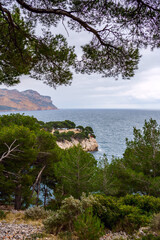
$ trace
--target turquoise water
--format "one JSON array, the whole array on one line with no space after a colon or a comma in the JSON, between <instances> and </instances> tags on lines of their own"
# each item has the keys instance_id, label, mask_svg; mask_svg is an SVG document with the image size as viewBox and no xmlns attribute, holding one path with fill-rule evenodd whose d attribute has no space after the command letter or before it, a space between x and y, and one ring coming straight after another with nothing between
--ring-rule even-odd
<instances>
[{"instance_id":1,"label":"turquoise water","mask_svg":"<svg viewBox=\"0 0 160 240\"><path fill-rule=\"evenodd\" d=\"M117 109L119 110L113 109L115 110L109 109L63 109L61 110L34 111L23 112L26 115L35 116L39 120L46 121L44 122L51 121L55 121L70 120L76 123L76 125L88 126L92 127L95 133L97 141L99 145L99 151L94 153L94 156L98 159L105 153L110 161L113 155L117 157L121 157L125 149L125 138L133 139L133 127L142 128L144 124L144 120L152 118L156 120L160 125L160 111L146 110L123 110ZM1 114L9 114L9 112L1 112Z\"/></svg>"}]
</instances>

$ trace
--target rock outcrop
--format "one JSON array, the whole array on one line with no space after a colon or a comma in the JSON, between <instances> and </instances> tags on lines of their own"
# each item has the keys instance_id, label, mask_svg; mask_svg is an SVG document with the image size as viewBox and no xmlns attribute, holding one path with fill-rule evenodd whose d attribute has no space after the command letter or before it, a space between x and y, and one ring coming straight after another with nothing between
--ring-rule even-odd
<instances>
[{"instance_id":1,"label":"rock outcrop","mask_svg":"<svg viewBox=\"0 0 160 240\"><path fill-rule=\"evenodd\" d=\"M43 96L41 95L37 92L32 90L28 90L20 92L18 90L14 90L0 89L0 111L22 111L41 110L48 110L57 109L55 105L53 105L50 97L48 96Z\"/></svg>"},{"instance_id":2,"label":"rock outcrop","mask_svg":"<svg viewBox=\"0 0 160 240\"><path fill-rule=\"evenodd\" d=\"M90 139L86 138L82 140L79 140L79 141L73 138L72 137L71 141L65 140L61 141L57 141L57 144L60 148L65 149L72 148L70 147L77 146L79 144L81 145L84 151L91 152L98 151L98 144L95 138L92 137L88 138Z\"/></svg>"}]
</instances>

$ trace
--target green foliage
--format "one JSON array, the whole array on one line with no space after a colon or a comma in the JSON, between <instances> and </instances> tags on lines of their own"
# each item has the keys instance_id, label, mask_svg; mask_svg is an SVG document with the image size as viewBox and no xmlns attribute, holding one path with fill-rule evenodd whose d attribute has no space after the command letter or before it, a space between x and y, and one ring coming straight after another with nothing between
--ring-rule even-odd
<instances>
[{"instance_id":1,"label":"green foliage","mask_svg":"<svg viewBox=\"0 0 160 240\"><path fill-rule=\"evenodd\" d=\"M42 128L47 129L47 131L51 131L50 132L54 129L64 129L62 128L68 129L72 129L73 127L73 130L76 126L75 123L69 120L64 120L66 121L52 121L44 123L45 122L39 121L39 125L40 124Z\"/></svg>"},{"instance_id":2,"label":"green foliage","mask_svg":"<svg viewBox=\"0 0 160 240\"><path fill-rule=\"evenodd\" d=\"M118 220L120 215L119 213L119 209L116 198L111 197L106 197L102 195L95 195L96 202L93 206L94 214L98 216L105 225L106 228L113 229L115 226Z\"/></svg>"},{"instance_id":3,"label":"green foliage","mask_svg":"<svg viewBox=\"0 0 160 240\"><path fill-rule=\"evenodd\" d=\"M0 210L0 219L2 219L6 218L6 213L2 210Z\"/></svg>"},{"instance_id":4,"label":"green foliage","mask_svg":"<svg viewBox=\"0 0 160 240\"><path fill-rule=\"evenodd\" d=\"M0 118L0 126L1 128L6 126L7 127L11 127L13 125L23 126L35 131L38 130L40 130L40 126L37 119L35 117L31 116L26 116L23 114L16 113L16 114L5 115L1 115Z\"/></svg>"},{"instance_id":5,"label":"green foliage","mask_svg":"<svg viewBox=\"0 0 160 240\"><path fill-rule=\"evenodd\" d=\"M156 213L160 212L160 198L156 198L152 196L144 195L134 194L136 195L127 195L124 197L120 198L119 202L122 204L133 206L137 206L139 208L145 213L145 212L152 213Z\"/></svg>"},{"instance_id":6,"label":"green foliage","mask_svg":"<svg viewBox=\"0 0 160 240\"><path fill-rule=\"evenodd\" d=\"M110 165L107 158L105 154L100 158L98 162L98 166L96 174L96 178L97 188L100 192L106 195L116 195L117 191L117 189L114 189L114 182L112 178L112 171L110 171Z\"/></svg>"},{"instance_id":7,"label":"green foliage","mask_svg":"<svg viewBox=\"0 0 160 240\"><path fill-rule=\"evenodd\" d=\"M95 195L96 200L97 200L95 204L93 206L94 214L96 214L101 220L105 225L105 227L110 229L112 230L121 231L125 231L131 234L134 230L138 230L141 226L145 226L149 224L151 220L153 213L157 212L159 208L159 199L155 198L154 199L150 198L146 198L145 200L143 196L139 196L138 200L136 195L135 198L135 202L134 199L134 195L127 195L126 197L118 198L112 197L108 197L101 195ZM157 209L155 206L155 208L151 207L153 203L153 202L157 205ZM146 201L150 207L145 207L144 202L145 205L145 201L146 199ZM130 201L127 200L130 199Z\"/></svg>"},{"instance_id":8,"label":"green foliage","mask_svg":"<svg viewBox=\"0 0 160 240\"><path fill-rule=\"evenodd\" d=\"M61 205L59 209L53 212L53 214L44 221L45 228L47 232L53 233L57 234L62 231L63 232L68 231L72 232L75 230L79 233L76 235L82 239L88 239L87 237L85 238L83 234L87 234L94 239L95 229L100 227L100 222L108 229L119 232L120 231L124 231L130 234L137 230L141 227L149 225L152 219L153 215L158 209L150 208L145 208L142 203L144 200L143 196L136 197L134 202L134 196L129 195L125 197L119 198L114 197L95 194L96 195L89 195L87 198L84 194L79 200L72 197L66 198L63 200ZM159 204L159 199L155 198L148 198L148 205L151 206L153 202ZM156 219L157 223L158 228L159 226L159 218L158 214ZM101 221L97 220L97 216L99 220ZM74 221L76 223L74 226ZM140 204L138 201L139 198ZM91 207L93 210L92 212ZM97 232L98 235L98 229Z\"/></svg>"},{"instance_id":9,"label":"green foliage","mask_svg":"<svg viewBox=\"0 0 160 240\"><path fill-rule=\"evenodd\" d=\"M66 85L70 83L72 76L70 69L71 65L78 72L91 74L97 72L106 77L110 76L116 77L121 74L123 78L129 78L133 76L138 64L140 58L139 49L149 46L153 49L160 46L159 39L159 2L155 1L147 2L135 0L135 1L89 1L86 5L86 1L68 1L63 0L59 1L47 0L44 5L44 0L40 0L38 6L32 0L24 1L13 0L11 5L11 1L2 1L0 8L0 44L1 48L0 55L0 82L10 85L19 82L18 76L25 74L29 74L33 77L41 79L49 85L54 87L62 84ZM92 38L89 43L84 41L82 48L83 53L79 61L75 58L74 47L68 47L66 39L61 35L55 35L48 31L51 27L58 27L65 17L68 29L80 32L84 30L88 33L92 34ZM35 35L37 23L40 23L43 30L39 36ZM21 17L21 7L24 10Z\"/></svg>"},{"instance_id":10,"label":"green foliage","mask_svg":"<svg viewBox=\"0 0 160 240\"><path fill-rule=\"evenodd\" d=\"M55 195L58 199L59 197L63 198L71 195L79 199L83 192L88 193L94 191L95 189L94 183L96 182L95 177L97 161L95 159L92 154L83 151L81 147L79 145L78 147L74 146L74 147L67 150L64 150L63 154L61 156L61 160L55 164L55 176L57 177L58 183L55 190Z\"/></svg>"},{"instance_id":11,"label":"green foliage","mask_svg":"<svg viewBox=\"0 0 160 240\"><path fill-rule=\"evenodd\" d=\"M74 134L74 138L78 140L82 140L86 138L89 138L87 133L84 131L77 133Z\"/></svg>"},{"instance_id":12,"label":"green foliage","mask_svg":"<svg viewBox=\"0 0 160 240\"><path fill-rule=\"evenodd\" d=\"M54 133L54 137L55 136L57 141L62 141L66 140L71 141L71 137L72 139L75 135L76 134L72 131L65 132L59 133L59 131L55 131Z\"/></svg>"},{"instance_id":13,"label":"green foliage","mask_svg":"<svg viewBox=\"0 0 160 240\"><path fill-rule=\"evenodd\" d=\"M58 234L59 232L68 231L72 232L74 228L74 222L76 218L77 220L77 216L84 212L85 210L86 209L92 206L96 201L96 199L91 195L90 195L87 197L83 194L80 200L78 199L73 198L72 196L68 198L65 198L62 202L60 209L54 212L53 213L52 215L45 220L44 221L44 226L47 232L50 233Z\"/></svg>"},{"instance_id":14,"label":"green foliage","mask_svg":"<svg viewBox=\"0 0 160 240\"><path fill-rule=\"evenodd\" d=\"M122 159L113 159L109 167L109 171L112 172L112 176L110 176L110 180L114 188L116 189L115 194L118 195L124 195L127 193L135 193L139 192L145 195L159 196L160 192L160 128L155 120L151 119L148 121L146 121L142 130L134 128L133 132L134 138L132 141L126 140L127 147L125 151Z\"/></svg>"},{"instance_id":15,"label":"green foliage","mask_svg":"<svg viewBox=\"0 0 160 240\"><path fill-rule=\"evenodd\" d=\"M76 236L77 236L79 240L85 240L83 239L92 240L97 240L102 236L104 235L104 225L103 225L98 217L93 215L93 213L92 208L88 208L90 209L86 209L85 212L78 216L76 221L74 223L74 227L76 232Z\"/></svg>"},{"instance_id":16,"label":"green foliage","mask_svg":"<svg viewBox=\"0 0 160 240\"><path fill-rule=\"evenodd\" d=\"M14 202L15 209L27 208L31 204L33 199L32 196L37 189L37 198L36 202L38 205L39 197L39 187L42 180L44 185L49 184L49 180L47 180L51 178L54 180L50 181L54 185L55 180L53 170L53 165L54 161L57 161L58 154L57 153L56 146L55 137L51 134L42 130L41 129L36 118L31 117L18 114L13 114L9 115L5 115L0 117L0 156L5 156L0 163L0 190L1 188L0 196L1 202L6 204L10 204ZM10 148L14 150L12 152L8 152ZM45 178L45 182L43 176L48 175ZM39 180L37 178L40 173Z\"/></svg>"},{"instance_id":17,"label":"green foliage","mask_svg":"<svg viewBox=\"0 0 160 240\"><path fill-rule=\"evenodd\" d=\"M64 37L60 34L55 36L51 35L48 31L43 31L43 37L41 38L36 37L34 33L36 24L33 24L34 21L30 21L29 18L27 19L21 16L19 7L14 7L10 12L1 6L0 19L0 30L1 34L0 41L1 48L0 61L0 84L4 83L8 85L12 85L20 82L18 77L23 74L28 75L40 80L41 79L49 85L54 86L64 84L64 85L69 84L72 78L72 74L69 69L74 63L76 55L74 53L74 47L68 47L67 43ZM13 5L17 3L14 1Z\"/></svg>"},{"instance_id":18,"label":"green foliage","mask_svg":"<svg viewBox=\"0 0 160 240\"><path fill-rule=\"evenodd\" d=\"M82 131L84 130L84 127L80 125L79 124L76 128Z\"/></svg>"},{"instance_id":19,"label":"green foliage","mask_svg":"<svg viewBox=\"0 0 160 240\"><path fill-rule=\"evenodd\" d=\"M9 147L14 141L16 138L16 145L18 146L15 152L8 157L2 161L2 174L4 178L2 182L0 182L1 193L1 200L6 201L6 197L8 194L15 197L15 207L20 208L21 203L17 203L18 199L18 195L22 199L29 203L30 199L30 187L32 184L34 179L31 173L32 171L31 167L36 159L38 151L36 144L36 136L34 132L29 130L27 127L15 125L10 126L12 127L4 127L0 129L0 155L1 155L8 150L7 144ZM3 144L6 143L7 145Z\"/></svg>"},{"instance_id":20,"label":"green foliage","mask_svg":"<svg viewBox=\"0 0 160 240\"><path fill-rule=\"evenodd\" d=\"M36 220L41 219L45 219L47 216L51 214L51 211L47 211L42 207L38 207L40 206L36 207L29 208L26 210L25 211L25 217L29 219Z\"/></svg>"},{"instance_id":21,"label":"green foliage","mask_svg":"<svg viewBox=\"0 0 160 240\"><path fill-rule=\"evenodd\" d=\"M86 138L89 138L89 136L96 138L96 136L95 136L92 128L88 126L84 128L85 127L79 126L75 126L77 125L73 122L69 120L64 120L66 121L52 121L44 123L45 122L40 121L38 122L42 128L43 128L46 130L51 132L54 128L55 129L54 133L53 133L57 140L57 141L61 141L66 140L71 141L71 138L78 139L78 140L82 140ZM80 130L80 132L78 133L74 133L73 131L63 132L60 133L58 130L59 129L74 129L76 128Z\"/></svg>"}]
</instances>

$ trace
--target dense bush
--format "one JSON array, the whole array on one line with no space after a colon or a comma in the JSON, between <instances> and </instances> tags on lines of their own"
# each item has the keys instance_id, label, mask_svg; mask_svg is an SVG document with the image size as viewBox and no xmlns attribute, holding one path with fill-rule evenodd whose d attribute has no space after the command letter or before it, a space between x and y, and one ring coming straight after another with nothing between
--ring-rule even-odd
<instances>
[{"instance_id":1,"label":"dense bush","mask_svg":"<svg viewBox=\"0 0 160 240\"><path fill-rule=\"evenodd\" d=\"M72 138L79 140L82 140L86 138L90 138L88 137L91 136L95 138L95 136L92 128L88 126L84 128L85 127L79 126L76 127L75 123L72 122L68 120L64 120L66 121L58 122L49 122L41 124L42 127L49 131L52 131L54 129L63 129L63 128L67 129L76 128L80 130L80 132L76 133L72 132L74 131L62 132L60 133L58 130L54 131L54 136L56 136L57 140L57 141L61 141L66 140L71 141L71 137Z\"/></svg>"},{"instance_id":2,"label":"dense bush","mask_svg":"<svg viewBox=\"0 0 160 240\"><path fill-rule=\"evenodd\" d=\"M52 213L51 217L50 215L45 221L44 219L44 226L47 232L50 233L58 234L59 232L68 231L72 232L74 228L74 222L76 218L77 220L78 215L82 214L85 210L86 209L92 206L96 201L96 199L91 195L90 195L87 197L84 195L83 194L80 200L78 199L73 198L72 196L63 200L60 209Z\"/></svg>"},{"instance_id":3,"label":"dense bush","mask_svg":"<svg viewBox=\"0 0 160 240\"><path fill-rule=\"evenodd\" d=\"M103 225L98 217L93 215L93 213L92 208L88 208L90 209L86 209L86 211L80 215L79 215L77 219L74 223L74 227L76 232L76 236L77 236L79 240L85 240L83 239L92 240L98 240L102 235L103 237L104 231L104 225Z\"/></svg>"},{"instance_id":4,"label":"dense bush","mask_svg":"<svg viewBox=\"0 0 160 240\"><path fill-rule=\"evenodd\" d=\"M33 220L40 219L44 219L49 215L51 214L51 211L47 211L42 207L34 207L27 209L25 212L25 217L28 218L32 219Z\"/></svg>"},{"instance_id":5,"label":"dense bush","mask_svg":"<svg viewBox=\"0 0 160 240\"><path fill-rule=\"evenodd\" d=\"M0 116L0 126L1 128L5 126L8 126L9 127L13 125L23 126L29 128L31 130L38 130L40 129L40 125L38 121L35 117L31 116L26 116L23 114L15 113L17 114L4 115Z\"/></svg>"},{"instance_id":6,"label":"dense bush","mask_svg":"<svg viewBox=\"0 0 160 240\"><path fill-rule=\"evenodd\" d=\"M136 206L140 208L144 213L148 212L149 213L156 213L160 212L160 198L152 197L154 196L142 195L137 194L135 195L126 195L126 196L121 198L119 202L119 203L127 205Z\"/></svg>"},{"instance_id":7,"label":"dense bush","mask_svg":"<svg viewBox=\"0 0 160 240\"><path fill-rule=\"evenodd\" d=\"M149 212L147 211L148 207L145 211L143 206L138 204L140 203L138 202L129 206L129 202L126 204L123 203L129 199L132 199L132 196L127 196L119 199L114 197L109 197L102 195L94 194L96 195L90 195L87 197L83 195L80 200L76 199L72 197L67 198L63 201L61 206L59 210L53 212L52 216L48 217L44 222L45 227L48 232L53 233L57 233L61 231L73 231L74 227L73 223L78 217L79 221L78 221L76 226L80 228L84 225L85 227L85 223L86 215L85 210L89 207L93 207L93 215L98 217L104 225L107 228L114 231L125 231L131 234L134 230L138 230L141 226L145 226L149 224L151 220L153 213L153 209ZM143 196L139 196L141 202L144 200ZM150 200L156 202L156 200L151 198ZM159 202L159 199L157 199L157 202ZM81 215L81 217L77 216ZM91 217L91 215L87 218ZM81 231L80 229L77 231Z\"/></svg>"},{"instance_id":8,"label":"dense bush","mask_svg":"<svg viewBox=\"0 0 160 240\"><path fill-rule=\"evenodd\" d=\"M95 135L94 134L90 134L90 132L86 131L84 127L84 130L80 132L76 133L72 132L74 131L62 132L60 133L58 130L54 131L54 136L56 137L57 141L61 141L66 140L70 141L72 140L71 138L77 139L78 140L82 140L86 138L89 138L90 135L95 138Z\"/></svg>"},{"instance_id":9,"label":"dense bush","mask_svg":"<svg viewBox=\"0 0 160 240\"><path fill-rule=\"evenodd\" d=\"M142 195L148 195L156 197L160 197L160 127L156 121L152 119L148 120L150 121L145 121L144 125L142 129L143 130L134 128L133 131L133 136L134 134L133 140L126 139L126 149L124 153L122 158L113 158L109 166L109 172L108 176L109 180L112 184L115 193L114 194L118 196L124 196L129 193L130 194L140 193Z\"/></svg>"},{"instance_id":10,"label":"dense bush","mask_svg":"<svg viewBox=\"0 0 160 240\"><path fill-rule=\"evenodd\" d=\"M57 141L61 141L66 140L71 141L71 138L74 137L75 133L72 131L65 132L59 133L58 129L57 131L54 132L54 136L55 136Z\"/></svg>"},{"instance_id":11,"label":"dense bush","mask_svg":"<svg viewBox=\"0 0 160 240\"><path fill-rule=\"evenodd\" d=\"M94 212L101 220L105 225L105 227L110 229L113 230L119 231L123 230L130 233L135 230L141 227L141 226L145 226L149 224L150 223L153 212L153 208L150 208L150 213L147 209L145 211L144 205L139 204L139 202L134 201L135 205L131 200L131 202L127 201L130 197L133 201L134 197L127 196L119 199L118 198L102 196L103 195L95 195L95 197L97 201L93 206ZM140 200L143 201L143 196L139 196ZM151 197L151 201L155 201L156 203L156 198L153 200ZM159 199L157 199L157 204L158 206ZM126 200L127 204L124 204ZM157 209L155 208L155 213ZM152 205L151 202L150 205ZM149 197L148 200L149 202Z\"/></svg>"},{"instance_id":12,"label":"dense bush","mask_svg":"<svg viewBox=\"0 0 160 240\"><path fill-rule=\"evenodd\" d=\"M64 120L66 121L52 121L44 123L45 122L39 121L39 125L40 124L42 128L44 128L48 131L52 131L52 129L60 129L64 128L67 129L71 129L76 127L75 123L69 120Z\"/></svg>"},{"instance_id":13,"label":"dense bush","mask_svg":"<svg viewBox=\"0 0 160 240\"><path fill-rule=\"evenodd\" d=\"M118 220L120 215L119 212L119 210L116 198L110 197L106 197L102 195L95 195L96 200L97 200L95 204L93 206L94 214L98 216L105 225L105 227L110 228L108 229L113 229L117 222L117 218Z\"/></svg>"}]
</instances>

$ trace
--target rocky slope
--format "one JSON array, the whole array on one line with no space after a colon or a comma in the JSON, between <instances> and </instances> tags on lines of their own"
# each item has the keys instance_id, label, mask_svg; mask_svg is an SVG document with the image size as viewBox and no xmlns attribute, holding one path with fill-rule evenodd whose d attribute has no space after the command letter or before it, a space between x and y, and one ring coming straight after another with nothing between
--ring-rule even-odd
<instances>
[{"instance_id":1,"label":"rocky slope","mask_svg":"<svg viewBox=\"0 0 160 240\"><path fill-rule=\"evenodd\" d=\"M65 140L65 139L62 141L58 141L56 142L59 147L63 149L67 149L80 144L84 151L91 152L98 151L98 144L95 138L90 136L89 138L86 138L82 140L78 140L74 138L71 138L71 141ZM66 133L70 131L74 132L75 133L80 133L81 131L82 130L74 129L69 129L63 130L65 129L58 129L59 133L65 132ZM55 129L53 129L52 132L53 135L55 130Z\"/></svg>"},{"instance_id":2,"label":"rocky slope","mask_svg":"<svg viewBox=\"0 0 160 240\"><path fill-rule=\"evenodd\" d=\"M60 148L65 149L72 148L70 147L77 146L79 143L82 146L83 150L89 152L98 151L98 144L95 138L91 137L88 139L86 138L80 141L77 140L73 138L72 139L71 141L65 140L63 142L61 141L57 141L57 144Z\"/></svg>"},{"instance_id":3,"label":"rocky slope","mask_svg":"<svg viewBox=\"0 0 160 240\"><path fill-rule=\"evenodd\" d=\"M18 111L37 110L48 110L57 109L55 105L53 105L50 97L41 95L37 92L32 90L28 90L20 92L18 90L14 90L0 89L0 111Z\"/></svg>"}]
</instances>

